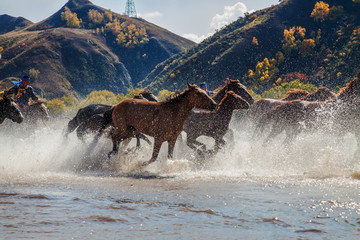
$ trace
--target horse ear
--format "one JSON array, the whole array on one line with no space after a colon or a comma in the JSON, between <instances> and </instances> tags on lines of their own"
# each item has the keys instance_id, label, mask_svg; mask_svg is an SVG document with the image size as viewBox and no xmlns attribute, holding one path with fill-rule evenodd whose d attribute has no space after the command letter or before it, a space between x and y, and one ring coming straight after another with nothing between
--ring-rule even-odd
<instances>
[{"instance_id":1,"label":"horse ear","mask_svg":"<svg viewBox=\"0 0 360 240\"><path fill-rule=\"evenodd\" d=\"M190 90L190 88L194 88L195 84L191 84L187 82L187 86Z\"/></svg>"}]
</instances>

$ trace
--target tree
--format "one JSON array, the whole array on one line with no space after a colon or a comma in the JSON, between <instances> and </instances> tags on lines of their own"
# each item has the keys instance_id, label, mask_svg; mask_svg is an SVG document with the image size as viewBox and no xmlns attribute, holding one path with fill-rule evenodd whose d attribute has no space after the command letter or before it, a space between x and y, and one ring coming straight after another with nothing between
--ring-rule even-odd
<instances>
[{"instance_id":1,"label":"tree","mask_svg":"<svg viewBox=\"0 0 360 240\"><path fill-rule=\"evenodd\" d=\"M159 101L164 101L169 97L175 93L170 91L169 91L165 89L163 90L162 90L159 92L157 98L158 96Z\"/></svg>"},{"instance_id":2,"label":"tree","mask_svg":"<svg viewBox=\"0 0 360 240\"><path fill-rule=\"evenodd\" d=\"M61 17L62 21L65 21L67 26L73 28L79 28L82 21L79 19L78 18L76 13L72 13L70 9L67 7L66 6L64 12L61 13Z\"/></svg>"},{"instance_id":3,"label":"tree","mask_svg":"<svg viewBox=\"0 0 360 240\"><path fill-rule=\"evenodd\" d=\"M304 39L301 43L299 47L299 51L302 57L304 57L311 56L314 51L313 51L316 45L314 40L312 39Z\"/></svg>"},{"instance_id":4,"label":"tree","mask_svg":"<svg viewBox=\"0 0 360 240\"><path fill-rule=\"evenodd\" d=\"M315 6L311 14L311 17L314 18L315 21L321 21L321 22L325 20L329 15L330 11L329 4L326 3L322 1L318 2L316 2Z\"/></svg>"},{"instance_id":5,"label":"tree","mask_svg":"<svg viewBox=\"0 0 360 240\"><path fill-rule=\"evenodd\" d=\"M61 99L57 98L46 102L46 105L50 113L50 114L55 115L59 115L65 112L66 110L66 106L64 102Z\"/></svg>"},{"instance_id":6,"label":"tree","mask_svg":"<svg viewBox=\"0 0 360 240\"><path fill-rule=\"evenodd\" d=\"M90 9L88 13L88 17L91 22L97 25L102 23L104 20L104 15L98 11L96 10Z\"/></svg>"}]
</instances>

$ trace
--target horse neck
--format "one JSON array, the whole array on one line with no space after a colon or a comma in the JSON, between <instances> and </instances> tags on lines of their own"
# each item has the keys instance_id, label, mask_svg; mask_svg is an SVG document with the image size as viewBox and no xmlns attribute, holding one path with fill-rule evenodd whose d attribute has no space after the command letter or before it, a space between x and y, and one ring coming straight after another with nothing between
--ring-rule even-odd
<instances>
[{"instance_id":1,"label":"horse neck","mask_svg":"<svg viewBox=\"0 0 360 240\"><path fill-rule=\"evenodd\" d=\"M217 94L212 97L215 102L217 103L221 101L224 97L226 93L227 85L225 86L220 90L219 90Z\"/></svg>"},{"instance_id":2,"label":"horse neck","mask_svg":"<svg viewBox=\"0 0 360 240\"><path fill-rule=\"evenodd\" d=\"M0 100L0 123L2 123L4 121L5 117L5 113L6 111L5 106L5 102L4 100Z\"/></svg>"},{"instance_id":3,"label":"horse neck","mask_svg":"<svg viewBox=\"0 0 360 240\"><path fill-rule=\"evenodd\" d=\"M218 109L216 110L216 114L220 116L224 120L222 121L229 122L231 120L234 108L233 107L228 105L229 103L224 102L224 103L220 105Z\"/></svg>"},{"instance_id":4,"label":"horse neck","mask_svg":"<svg viewBox=\"0 0 360 240\"><path fill-rule=\"evenodd\" d=\"M163 104L167 106L171 109L178 114L178 119L181 119L185 121L191 111L194 107L190 102L188 98L184 97L182 99L176 102L164 102Z\"/></svg>"}]
</instances>

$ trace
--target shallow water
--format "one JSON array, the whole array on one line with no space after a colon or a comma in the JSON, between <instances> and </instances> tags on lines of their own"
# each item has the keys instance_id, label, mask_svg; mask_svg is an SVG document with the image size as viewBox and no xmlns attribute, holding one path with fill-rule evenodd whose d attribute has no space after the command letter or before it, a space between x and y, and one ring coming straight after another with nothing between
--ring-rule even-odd
<instances>
[{"instance_id":1,"label":"shallow water","mask_svg":"<svg viewBox=\"0 0 360 240\"><path fill-rule=\"evenodd\" d=\"M140 239L323 239L360 239L360 168L359 159L355 157L356 140L350 133L339 141L321 134L304 135L288 148L283 148L281 136L267 147L257 142L252 142L245 133L235 132L235 141L214 157L206 160L204 167L193 164L198 157L187 148L179 145L175 148L175 160L166 160L166 146L163 146L159 161L145 168L139 168L138 163L149 159L152 147L143 142L141 150L120 155L107 162L105 155L111 148L110 140L103 139L90 156L85 155L89 141L85 144L76 139L75 133L66 140L61 136L65 123L61 122L56 125L45 127L28 134L22 132L10 135L8 130L0 128L0 230L2 239L126 239L133 237ZM203 138L210 145L214 143Z\"/></svg>"}]
</instances>

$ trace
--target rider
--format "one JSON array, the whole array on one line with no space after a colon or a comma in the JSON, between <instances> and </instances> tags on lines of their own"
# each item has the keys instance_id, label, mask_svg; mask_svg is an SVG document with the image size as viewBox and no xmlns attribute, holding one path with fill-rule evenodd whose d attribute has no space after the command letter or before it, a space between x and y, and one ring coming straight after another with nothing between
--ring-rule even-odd
<instances>
[{"instance_id":1,"label":"rider","mask_svg":"<svg viewBox=\"0 0 360 240\"><path fill-rule=\"evenodd\" d=\"M206 95L213 96L214 94L214 92L212 91L208 91L207 88L207 84L204 82L200 84L200 88L206 92L208 94Z\"/></svg>"},{"instance_id":2,"label":"rider","mask_svg":"<svg viewBox=\"0 0 360 240\"><path fill-rule=\"evenodd\" d=\"M15 85L11 88L9 90L5 91L5 95L8 96L12 96L13 94L13 97L16 103L24 110L26 110L29 105L29 100L31 99L35 102L39 102L39 98L34 94L33 89L30 85L29 87L30 80L30 76L23 76L22 80L19 82L12 81Z\"/></svg>"}]
</instances>

